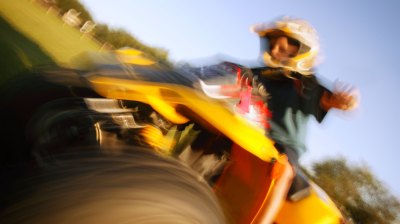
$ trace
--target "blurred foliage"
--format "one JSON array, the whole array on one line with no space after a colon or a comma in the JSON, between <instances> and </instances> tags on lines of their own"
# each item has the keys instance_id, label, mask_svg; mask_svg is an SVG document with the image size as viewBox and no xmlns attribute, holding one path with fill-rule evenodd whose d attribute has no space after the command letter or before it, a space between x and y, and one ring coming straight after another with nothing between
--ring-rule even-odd
<instances>
[{"instance_id":1,"label":"blurred foliage","mask_svg":"<svg viewBox=\"0 0 400 224\"><path fill-rule=\"evenodd\" d=\"M388 189L376 178L365 164L361 165L351 165L343 158L327 160L313 164L312 168L314 181L326 191L332 198L338 206L346 218L348 223L373 224L374 223L386 224L393 223L400 212L400 203L398 199L388 191Z\"/></svg>"},{"instance_id":2,"label":"blurred foliage","mask_svg":"<svg viewBox=\"0 0 400 224\"><path fill-rule=\"evenodd\" d=\"M168 60L168 50L161 48L151 47L142 43L136 38L126 31L122 29L116 29L110 28L105 24L97 24L94 30L93 35L97 40L103 43L107 43L116 49L124 47L129 47L137 49L145 53L151 59L163 64L168 65L172 65ZM57 7L61 10L61 13L65 13L70 9L74 9L82 14L78 16L84 21L90 20L93 21L92 17L82 4L77 0L56 0Z\"/></svg>"},{"instance_id":3,"label":"blurred foliage","mask_svg":"<svg viewBox=\"0 0 400 224\"><path fill-rule=\"evenodd\" d=\"M125 47L129 47L137 49L143 52L152 59L164 64L171 65L168 61L168 51L162 48L158 48L150 47L142 43L125 30L121 29L110 29L107 25L103 24L98 24L94 30L94 37L101 42L106 42L112 45L116 49Z\"/></svg>"}]
</instances>

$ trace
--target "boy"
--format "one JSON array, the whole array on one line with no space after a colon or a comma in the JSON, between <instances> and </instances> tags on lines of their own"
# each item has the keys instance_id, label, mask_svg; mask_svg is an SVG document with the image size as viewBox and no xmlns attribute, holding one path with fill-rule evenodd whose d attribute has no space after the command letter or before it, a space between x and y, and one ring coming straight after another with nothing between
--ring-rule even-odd
<instances>
[{"instance_id":1,"label":"boy","mask_svg":"<svg viewBox=\"0 0 400 224\"><path fill-rule=\"evenodd\" d=\"M299 157L306 151L305 142L306 124L312 114L320 123L328 111L333 108L347 110L354 108L356 104L356 98L352 95L350 90L342 91L330 91L318 83L313 70L319 50L319 42L317 34L314 28L304 20L285 19L268 24L253 25L252 30L260 36L262 59L266 66L252 69L254 77L263 84L269 96L267 100L268 108L272 114L270 121L270 128L267 132L269 137L275 141L277 150L287 155L290 165L276 182L269 199L264 206L263 213L258 215L254 221L258 223L272 223L278 213L283 201L286 197L290 200L299 200L308 189L299 176Z\"/></svg>"}]
</instances>

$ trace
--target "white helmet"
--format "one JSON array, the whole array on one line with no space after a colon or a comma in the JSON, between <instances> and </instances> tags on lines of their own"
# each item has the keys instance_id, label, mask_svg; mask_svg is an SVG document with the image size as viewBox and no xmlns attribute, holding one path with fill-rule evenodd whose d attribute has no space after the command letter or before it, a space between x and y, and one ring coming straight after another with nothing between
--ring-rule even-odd
<instances>
[{"instance_id":1,"label":"white helmet","mask_svg":"<svg viewBox=\"0 0 400 224\"><path fill-rule=\"evenodd\" d=\"M266 41L262 47L263 60L268 66L275 67L282 67L306 75L312 74L312 69L315 65L320 48L318 35L315 29L307 22L303 20L297 19L283 18L282 20L278 20L274 22L265 24L257 24L251 27L251 30L259 35L262 41ZM280 33L292 38L300 42L300 47L297 55L284 62L275 60L270 56L268 38L269 37L277 34Z\"/></svg>"}]
</instances>

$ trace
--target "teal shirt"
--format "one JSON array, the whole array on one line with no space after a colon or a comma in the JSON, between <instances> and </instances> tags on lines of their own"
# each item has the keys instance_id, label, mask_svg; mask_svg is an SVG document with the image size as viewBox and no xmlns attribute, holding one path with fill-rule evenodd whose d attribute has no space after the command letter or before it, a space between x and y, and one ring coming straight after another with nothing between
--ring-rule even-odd
<instances>
[{"instance_id":1,"label":"teal shirt","mask_svg":"<svg viewBox=\"0 0 400 224\"><path fill-rule=\"evenodd\" d=\"M267 106L272 115L270 119L270 128L267 132L270 138L280 144L291 148L297 151L298 155L302 155L306 150L305 142L308 122L311 117L315 117L318 122L322 121L326 113L320 106L320 99L323 92L327 89L320 85L314 75L308 76L304 76L294 72L290 72L292 79L282 74L289 72L281 69L264 67L252 69L255 78L264 85L268 95L266 99Z\"/></svg>"}]
</instances>

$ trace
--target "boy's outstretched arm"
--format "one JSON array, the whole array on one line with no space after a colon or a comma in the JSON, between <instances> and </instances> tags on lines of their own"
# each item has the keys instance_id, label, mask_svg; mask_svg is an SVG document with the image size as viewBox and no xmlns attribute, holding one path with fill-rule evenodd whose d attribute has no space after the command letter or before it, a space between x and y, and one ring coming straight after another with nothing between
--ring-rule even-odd
<instances>
[{"instance_id":1,"label":"boy's outstretched arm","mask_svg":"<svg viewBox=\"0 0 400 224\"><path fill-rule=\"evenodd\" d=\"M357 95L354 87L347 85L346 86L342 84L342 86L338 87L337 86L333 92L325 91L324 91L322 96L320 100L320 105L323 109L327 111L330 109L334 108L342 110L351 110L357 107L358 103Z\"/></svg>"}]
</instances>

